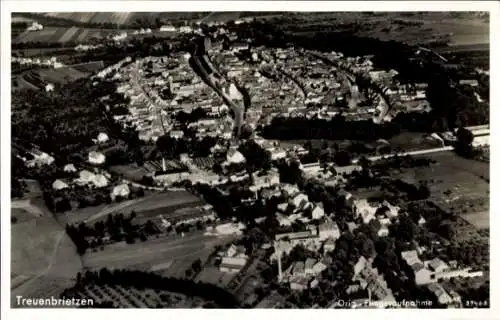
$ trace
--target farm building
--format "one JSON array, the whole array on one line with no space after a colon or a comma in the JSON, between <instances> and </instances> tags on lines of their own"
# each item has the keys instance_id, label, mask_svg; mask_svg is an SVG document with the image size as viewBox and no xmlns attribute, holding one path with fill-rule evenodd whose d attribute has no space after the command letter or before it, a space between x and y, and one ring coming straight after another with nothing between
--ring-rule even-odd
<instances>
[{"instance_id":1,"label":"farm building","mask_svg":"<svg viewBox=\"0 0 500 320\"><path fill-rule=\"evenodd\" d=\"M52 187L55 190L60 190L65 189L69 187L66 183L59 179L53 182Z\"/></svg>"},{"instance_id":2,"label":"farm building","mask_svg":"<svg viewBox=\"0 0 500 320\"><path fill-rule=\"evenodd\" d=\"M124 197L122 198L128 197L129 193L130 195L130 190L128 185L126 184L122 184L114 187L111 194L111 198L114 200L117 197Z\"/></svg>"},{"instance_id":3,"label":"farm building","mask_svg":"<svg viewBox=\"0 0 500 320\"><path fill-rule=\"evenodd\" d=\"M104 154L95 151L91 151L88 156L88 159L91 164L102 164L104 163L106 158L105 158Z\"/></svg>"},{"instance_id":4,"label":"farm building","mask_svg":"<svg viewBox=\"0 0 500 320\"><path fill-rule=\"evenodd\" d=\"M248 260L248 256L245 253L246 249L242 246L236 246L232 244L225 253L220 266L220 271L223 272L235 273L240 271L246 264Z\"/></svg>"},{"instance_id":5,"label":"farm building","mask_svg":"<svg viewBox=\"0 0 500 320\"><path fill-rule=\"evenodd\" d=\"M45 91L48 92L52 92L54 89L54 84L50 83L45 86Z\"/></svg>"},{"instance_id":6,"label":"farm building","mask_svg":"<svg viewBox=\"0 0 500 320\"><path fill-rule=\"evenodd\" d=\"M65 173L66 172L76 172L76 169L74 165L72 164L68 164L66 165L65 165L63 169Z\"/></svg>"},{"instance_id":7,"label":"farm building","mask_svg":"<svg viewBox=\"0 0 500 320\"><path fill-rule=\"evenodd\" d=\"M100 132L98 135L98 136L96 140L97 143L104 143L110 140L109 139L109 138L107 134L103 132Z\"/></svg>"}]
</instances>

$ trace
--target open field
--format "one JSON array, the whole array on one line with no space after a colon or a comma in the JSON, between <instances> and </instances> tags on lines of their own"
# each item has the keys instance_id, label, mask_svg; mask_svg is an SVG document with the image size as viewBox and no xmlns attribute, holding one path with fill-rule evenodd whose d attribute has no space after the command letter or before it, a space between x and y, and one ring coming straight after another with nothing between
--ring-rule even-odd
<instances>
[{"instance_id":1,"label":"open field","mask_svg":"<svg viewBox=\"0 0 500 320\"><path fill-rule=\"evenodd\" d=\"M26 89L37 89L42 87L49 83L56 84L63 84L75 81L75 80L88 77L105 67L102 61L95 61L92 62L77 64L55 69L41 68L29 70L17 75L12 78L12 88L17 90Z\"/></svg>"},{"instance_id":2,"label":"open field","mask_svg":"<svg viewBox=\"0 0 500 320\"><path fill-rule=\"evenodd\" d=\"M21 223L27 221L41 217L48 217L52 216L50 212L46 206L42 197L42 192L40 186L38 182L34 180L23 180L26 186L26 190L25 191L22 199L12 199L11 204L11 217L16 219L17 223Z\"/></svg>"},{"instance_id":3,"label":"open field","mask_svg":"<svg viewBox=\"0 0 500 320\"><path fill-rule=\"evenodd\" d=\"M127 165L118 165L110 167L110 171L116 173L129 179L133 181L138 181L144 177L148 172L143 166L138 166L135 164L129 164Z\"/></svg>"},{"instance_id":4,"label":"open field","mask_svg":"<svg viewBox=\"0 0 500 320\"><path fill-rule=\"evenodd\" d=\"M48 297L59 294L66 287L72 284L77 272L81 271L81 261L72 242L66 234L63 227L58 224L52 216L46 216L19 223L13 224L11 236L12 241L11 248L11 296L13 300L18 295L37 297Z\"/></svg>"},{"instance_id":5,"label":"open field","mask_svg":"<svg viewBox=\"0 0 500 320\"><path fill-rule=\"evenodd\" d=\"M44 43L61 43L61 44L69 42L85 42L93 38L100 39L116 31L116 30L71 27L70 28L64 27L47 27L42 30L36 31L25 31L18 35L13 41L13 43L41 42Z\"/></svg>"},{"instance_id":6,"label":"open field","mask_svg":"<svg viewBox=\"0 0 500 320\"><path fill-rule=\"evenodd\" d=\"M195 280L216 285L225 288L233 279L236 275L235 273L231 273L223 272L219 271L219 268L214 266L206 266L198 275Z\"/></svg>"},{"instance_id":7,"label":"open field","mask_svg":"<svg viewBox=\"0 0 500 320\"><path fill-rule=\"evenodd\" d=\"M127 215L134 211L136 212L136 219L148 219L161 214L169 215L167 214L180 208L196 206L204 204L203 200L187 191L183 190L181 191L176 191L156 192L141 198L115 203L80 209L62 214L58 214L58 219L63 223L68 223L73 224L81 221L92 222L105 219L107 215L122 213Z\"/></svg>"},{"instance_id":8,"label":"open field","mask_svg":"<svg viewBox=\"0 0 500 320\"><path fill-rule=\"evenodd\" d=\"M104 267L111 268L120 268L135 269L147 271L155 271L167 276L183 276L185 270L189 268L194 261L199 258L203 261L213 252L215 246L224 244L234 240L233 236L222 237L206 236L200 233L190 233L183 237L176 235L149 240L145 242L138 242L134 244L118 243L106 246L103 251L90 252L84 255L83 259L84 267L92 269L98 269Z\"/></svg>"},{"instance_id":9,"label":"open field","mask_svg":"<svg viewBox=\"0 0 500 320\"><path fill-rule=\"evenodd\" d=\"M422 157L433 159L436 163L427 168L420 168L406 169L397 176L405 181L418 184L419 181L426 180L431 192L431 197L442 209L454 211L479 228L489 228L489 164L482 162L466 159L459 157L452 152L441 152L432 154L424 155Z\"/></svg>"}]
</instances>

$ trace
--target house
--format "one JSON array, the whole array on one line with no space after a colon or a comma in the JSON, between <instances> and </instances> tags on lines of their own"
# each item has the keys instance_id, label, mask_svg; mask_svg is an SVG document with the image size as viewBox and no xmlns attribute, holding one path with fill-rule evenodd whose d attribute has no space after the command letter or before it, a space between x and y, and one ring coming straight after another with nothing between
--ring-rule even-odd
<instances>
[{"instance_id":1,"label":"house","mask_svg":"<svg viewBox=\"0 0 500 320\"><path fill-rule=\"evenodd\" d=\"M69 187L66 183L59 179L58 179L53 182L52 187L55 190L60 190L65 189Z\"/></svg>"},{"instance_id":2,"label":"house","mask_svg":"<svg viewBox=\"0 0 500 320\"><path fill-rule=\"evenodd\" d=\"M106 158L105 157L102 153L94 151L91 151L88 156L88 160L91 164L95 164L97 165L102 164L104 163Z\"/></svg>"},{"instance_id":3,"label":"house","mask_svg":"<svg viewBox=\"0 0 500 320\"><path fill-rule=\"evenodd\" d=\"M82 170L81 172L80 170L78 182L80 182L84 184L87 184L92 182L95 176L95 174L87 170Z\"/></svg>"},{"instance_id":4,"label":"house","mask_svg":"<svg viewBox=\"0 0 500 320\"><path fill-rule=\"evenodd\" d=\"M389 235L389 230L386 224L382 224L380 229L378 230L377 235L380 237L385 237Z\"/></svg>"},{"instance_id":5,"label":"house","mask_svg":"<svg viewBox=\"0 0 500 320\"><path fill-rule=\"evenodd\" d=\"M425 224L426 222L425 218L423 218L422 215L418 221L418 225L421 226Z\"/></svg>"},{"instance_id":6,"label":"house","mask_svg":"<svg viewBox=\"0 0 500 320\"><path fill-rule=\"evenodd\" d=\"M290 286L291 290L297 291L301 291L307 288L308 284L308 279L306 278L301 277L301 278L292 279L292 281L290 281Z\"/></svg>"},{"instance_id":7,"label":"house","mask_svg":"<svg viewBox=\"0 0 500 320\"><path fill-rule=\"evenodd\" d=\"M54 88L54 84L50 83L45 86L45 91L47 92L51 92L53 91L55 87Z\"/></svg>"},{"instance_id":8,"label":"house","mask_svg":"<svg viewBox=\"0 0 500 320\"><path fill-rule=\"evenodd\" d=\"M282 226L290 226L292 225L292 221L286 216L280 213L278 213L277 212L276 217L281 227Z\"/></svg>"},{"instance_id":9,"label":"house","mask_svg":"<svg viewBox=\"0 0 500 320\"><path fill-rule=\"evenodd\" d=\"M38 31L43 30L44 26L35 21L33 21L31 26L30 26L25 30L30 31Z\"/></svg>"},{"instance_id":10,"label":"house","mask_svg":"<svg viewBox=\"0 0 500 320\"><path fill-rule=\"evenodd\" d=\"M459 80L459 85L465 86L466 85L473 87L477 87L478 85L478 81L474 79L461 79L463 80Z\"/></svg>"},{"instance_id":11,"label":"house","mask_svg":"<svg viewBox=\"0 0 500 320\"><path fill-rule=\"evenodd\" d=\"M395 302L394 296L391 290L388 286L383 276L378 273L377 269L372 267L370 262L362 257L358 260L358 263L354 267L354 275L353 280L361 282L361 287L368 290L369 294L373 294L377 301L390 302L388 303Z\"/></svg>"},{"instance_id":12,"label":"house","mask_svg":"<svg viewBox=\"0 0 500 320\"><path fill-rule=\"evenodd\" d=\"M224 254L220 266L220 271L222 272L235 273L240 271L246 264L248 260L248 257L245 253L246 249L242 246L238 246L231 244Z\"/></svg>"},{"instance_id":13,"label":"house","mask_svg":"<svg viewBox=\"0 0 500 320\"><path fill-rule=\"evenodd\" d=\"M299 193L291 199L290 203L295 207L297 211L305 208L308 203L308 196L302 193Z\"/></svg>"},{"instance_id":14,"label":"house","mask_svg":"<svg viewBox=\"0 0 500 320\"><path fill-rule=\"evenodd\" d=\"M271 151L271 160L276 160L281 159L286 157L287 153L285 150L279 149L278 148Z\"/></svg>"},{"instance_id":15,"label":"house","mask_svg":"<svg viewBox=\"0 0 500 320\"><path fill-rule=\"evenodd\" d=\"M184 33L189 33L193 32L193 31L192 27L188 26L182 26L179 28L179 32Z\"/></svg>"},{"instance_id":16,"label":"house","mask_svg":"<svg viewBox=\"0 0 500 320\"><path fill-rule=\"evenodd\" d=\"M427 286L427 287L436 298L437 302L442 305L446 305L451 304L455 301L454 300L439 283L432 283L428 285Z\"/></svg>"},{"instance_id":17,"label":"house","mask_svg":"<svg viewBox=\"0 0 500 320\"><path fill-rule=\"evenodd\" d=\"M322 169L320 163L318 162L313 162L315 163L301 164L300 165L300 169L306 174L312 175L316 174Z\"/></svg>"},{"instance_id":18,"label":"house","mask_svg":"<svg viewBox=\"0 0 500 320\"><path fill-rule=\"evenodd\" d=\"M285 194L285 196L289 197L293 197L295 195L300 191L297 186L290 184L281 184L281 187Z\"/></svg>"},{"instance_id":19,"label":"house","mask_svg":"<svg viewBox=\"0 0 500 320\"><path fill-rule=\"evenodd\" d=\"M318 219L322 218L325 214L324 210L321 204L316 204L313 209L311 213L312 217L312 219Z\"/></svg>"},{"instance_id":20,"label":"house","mask_svg":"<svg viewBox=\"0 0 500 320\"><path fill-rule=\"evenodd\" d=\"M375 218L375 214L378 208L378 207L371 206L366 199L361 199L357 200L353 200L353 207L356 217L361 217L362 220L364 224L368 224L371 220Z\"/></svg>"},{"instance_id":21,"label":"house","mask_svg":"<svg viewBox=\"0 0 500 320\"><path fill-rule=\"evenodd\" d=\"M175 32L176 30L177 29L173 26L169 25L164 25L160 27L160 32Z\"/></svg>"},{"instance_id":22,"label":"house","mask_svg":"<svg viewBox=\"0 0 500 320\"><path fill-rule=\"evenodd\" d=\"M279 184L280 179L279 178L279 173L275 170L271 170L271 171L264 175L259 175L258 173L254 173L253 175L253 179L254 183L250 188L251 191L255 192L263 188L268 187Z\"/></svg>"},{"instance_id":23,"label":"house","mask_svg":"<svg viewBox=\"0 0 500 320\"><path fill-rule=\"evenodd\" d=\"M355 264L353 269L354 271L354 277L355 277L365 268L368 263L367 259L363 256L361 256L358 260L356 264Z\"/></svg>"},{"instance_id":24,"label":"house","mask_svg":"<svg viewBox=\"0 0 500 320\"><path fill-rule=\"evenodd\" d=\"M185 181L184 180L189 178L190 174L187 170L185 171L171 173L159 174L155 174L153 178L157 183L168 185L177 182Z\"/></svg>"},{"instance_id":25,"label":"house","mask_svg":"<svg viewBox=\"0 0 500 320\"><path fill-rule=\"evenodd\" d=\"M277 209L282 212L285 212L287 210L288 204L289 203L281 203L277 205Z\"/></svg>"},{"instance_id":26,"label":"house","mask_svg":"<svg viewBox=\"0 0 500 320\"><path fill-rule=\"evenodd\" d=\"M314 265L316 264L316 260L312 258L307 258L304 264L304 271L306 275L310 275L314 274Z\"/></svg>"},{"instance_id":27,"label":"house","mask_svg":"<svg viewBox=\"0 0 500 320\"><path fill-rule=\"evenodd\" d=\"M126 184L121 184L114 187L111 194L111 198L114 200L116 197L120 197L125 198L129 196L130 192L129 186Z\"/></svg>"},{"instance_id":28,"label":"house","mask_svg":"<svg viewBox=\"0 0 500 320\"><path fill-rule=\"evenodd\" d=\"M309 283L309 287L312 289L317 287L319 283L318 279L314 279Z\"/></svg>"},{"instance_id":29,"label":"house","mask_svg":"<svg viewBox=\"0 0 500 320\"><path fill-rule=\"evenodd\" d=\"M92 182L95 187L99 188L106 187L108 184L108 180L104 175L100 174L96 174L94 177Z\"/></svg>"},{"instance_id":30,"label":"house","mask_svg":"<svg viewBox=\"0 0 500 320\"><path fill-rule=\"evenodd\" d=\"M246 159L245 158L240 152L234 149L230 149L227 154L227 161L228 163L237 164L244 163Z\"/></svg>"},{"instance_id":31,"label":"house","mask_svg":"<svg viewBox=\"0 0 500 320\"><path fill-rule=\"evenodd\" d=\"M449 269L449 267L445 262L438 258L434 258L434 259L425 262L425 265L432 271L438 273L444 272L444 271Z\"/></svg>"},{"instance_id":32,"label":"house","mask_svg":"<svg viewBox=\"0 0 500 320\"><path fill-rule=\"evenodd\" d=\"M327 217L324 222L319 225L318 228L319 236L320 240L325 240L329 238L337 239L340 238L340 230L336 222L335 222L331 219Z\"/></svg>"},{"instance_id":33,"label":"house","mask_svg":"<svg viewBox=\"0 0 500 320\"><path fill-rule=\"evenodd\" d=\"M246 257L223 257L220 265L219 268L221 272L234 273L240 272L242 268L246 265L248 258Z\"/></svg>"},{"instance_id":34,"label":"house","mask_svg":"<svg viewBox=\"0 0 500 320\"><path fill-rule=\"evenodd\" d=\"M74 165L72 164L68 164L64 166L63 171L66 172L70 173L71 172L76 172L76 169Z\"/></svg>"},{"instance_id":35,"label":"house","mask_svg":"<svg viewBox=\"0 0 500 320\"><path fill-rule=\"evenodd\" d=\"M330 252L334 250L336 245L336 240L334 238L330 237L323 243L323 249L325 253L328 252Z\"/></svg>"},{"instance_id":36,"label":"house","mask_svg":"<svg viewBox=\"0 0 500 320\"><path fill-rule=\"evenodd\" d=\"M401 256L408 266L412 269L416 285L422 285L437 282L437 280L431 271L425 267L424 263L420 259L416 250L407 251L401 252Z\"/></svg>"},{"instance_id":37,"label":"house","mask_svg":"<svg viewBox=\"0 0 500 320\"><path fill-rule=\"evenodd\" d=\"M106 133L100 132L98 135L97 139L97 143L104 143L108 141L109 139L108 135Z\"/></svg>"},{"instance_id":38,"label":"house","mask_svg":"<svg viewBox=\"0 0 500 320\"><path fill-rule=\"evenodd\" d=\"M173 130L169 132L169 136L173 138L179 139L183 137L184 136L184 132L181 130Z\"/></svg>"},{"instance_id":39,"label":"house","mask_svg":"<svg viewBox=\"0 0 500 320\"><path fill-rule=\"evenodd\" d=\"M215 234L218 235L240 235L242 234L244 229L245 229L245 225L241 223L224 223L226 224L221 224L215 227L211 227L207 228L207 232L204 234L211 235Z\"/></svg>"},{"instance_id":40,"label":"house","mask_svg":"<svg viewBox=\"0 0 500 320\"><path fill-rule=\"evenodd\" d=\"M230 257L246 257L245 252L246 251L244 246L239 245L231 244L225 253L225 256Z\"/></svg>"},{"instance_id":41,"label":"house","mask_svg":"<svg viewBox=\"0 0 500 320\"><path fill-rule=\"evenodd\" d=\"M318 261L318 262L314 264L313 269L313 274L317 275L324 271L327 267L322 261Z\"/></svg>"},{"instance_id":42,"label":"house","mask_svg":"<svg viewBox=\"0 0 500 320\"><path fill-rule=\"evenodd\" d=\"M388 210L386 213L387 217L390 218L394 218L398 216L400 208L397 206L393 206L388 202L385 199L382 204L384 206L388 208Z\"/></svg>"},{"instance_id":43,"label":"house","mask_svg":"<svg viewBox=\"0 0 500 320\"><path fill-rule=\"evenodd\" d=\"M299 261L294 263L292 268L291 275L295 277L301 277L305 276L305 263L301 261Z\"/></svg>"},{"instance_id":44,"label":"house","mask_svg":"<svg viewBox=\"0 0 500 320\"><path fill-rule=\"evenodd\" d=\"M345 166L335 166L334 168L337 175L341 175L341 176L345 175L349 175L353 173L355 171L361 171L362 169L363 168L359 165L349 165Z\"/></svg>"}]
</instances>

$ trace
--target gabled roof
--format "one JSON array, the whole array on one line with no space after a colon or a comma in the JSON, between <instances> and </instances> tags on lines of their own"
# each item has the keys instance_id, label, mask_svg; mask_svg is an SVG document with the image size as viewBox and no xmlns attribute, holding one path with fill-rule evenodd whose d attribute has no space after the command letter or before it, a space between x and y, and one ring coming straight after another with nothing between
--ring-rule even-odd
<instances>
[{"instance_id":1,"label":"gabled roof","mask_svg":"<svg viewBox=\"0 0 500 320\"><path fill-rule=\"evenodd\" d=\"M429 261L429 266L434 270L436 270L440 268L440 267L444 268L448 268L448 266L445 262L438 258L435 258Z\"/></svg>"},{"instance_id":2,"label":"gabled roof","mask_svg":"<svg viewBox=\"0 0 500 320\"><path fill-rule=\"evenodd\" d=\"M314 264L315 266L316 260L312 258L308 258L305 262L305 269L309 269L313 268Z\"/></svg>"}]
</instances>

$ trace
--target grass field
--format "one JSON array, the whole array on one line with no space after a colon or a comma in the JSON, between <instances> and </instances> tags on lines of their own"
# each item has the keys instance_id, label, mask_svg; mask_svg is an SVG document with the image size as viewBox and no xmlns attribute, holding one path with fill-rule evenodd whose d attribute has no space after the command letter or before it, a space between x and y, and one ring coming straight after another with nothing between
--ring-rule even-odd
<instances>
[{"instance_id":1,"label":"grass field","mask_svg":"<svg viewBox=\"0 0 500 320\"><path fill-rule=\"evenodd\" d=\"M489 228L489 164L482 162L466 159L459 157L452 152L442 152L421 156L425 158L430 158L438 162L427 168L420 168L406 169L396 177L403 179L408 182L417 183L422 180L427 180L431 193L431 197L441 208L455 212L463 217L478 228Z\"/></svg>"},{"instance_id":2,"label":"grass field","mask_svg":"<svg viewBox=\"0 0 500 320\"><path fill-rule=\"evenodd\" d=\"M124 268L158 272L166 276L184 276L185 270L189 268L194 261L199 258L203 261L212 253L214 246L224 244L234 240L233 236L222 237L206 236L200 233L190 233L183 237L176 235L174 236L162 237L144 242L138 242L134 244L118 243L106 246L103 251L90 252L84 255L83 260L84 266L91 269L98 269L103 267L112 268Z\"/></svg>"},{"instance_id":3,"label":"grass field","mask_svg":"<svg viewBox=\"0 0 500 320\"><path fill-rule=\"evenodd\" d=\"M85 42L93 38L100 39L116 31L117 30L72 27L47 27L39 31L25 31L18 35L13 41L13 43L41 42L46 43L50 43Z\"/></svg>"},{"instance_id":4,"label":"grass field","mask_svg":"<svg viewBox=\"0 0 500 320\"><path fill-rule=\"evenodd\" d=\"M66 234L63 227L58 224L52 216L45 216L12 225L11 234L11 301L17 295L36 297L48 297L59 294L66 287L72 284L77 272L81 271L81 261L72 242Z\"/></svg>"},{"instance_id":5,"label":"grass field","mask_svg":"<svg viewBox=\"0 0 500 320\"><path fill-rule=\"evenodd\" d=\"M138 166L135 164L130 164L128 165L118 165L110 167L110 172L114 172L127 178L133 181L138 181L142 179L148 172L143 166Z\"/></svg>"},{"instance_id":6,"label":"grass field","mask_svg":"<svg viewBox=\"0 0 500 320\"><path fill-rule=\"evenodd\" d=\"M106 219L107 214L113 214L122 213L126 215L135 210L138 219L147 219L152 218L160 214L168 215L168 213L180 208L196 206L204 203L200 198L187 191L169 191L165 192L156 192L141 198L115 203L80 209L57 215L60 222L73 224L82 221L94 223L96 221Z\"/></svg>"},{"instance_id":7,"label":"grass field","mask_svg":"<svg viewBox=\"0 0 500 320\"><path fill-rule=\"evenodd\" d=\"M232 273L221 272L218 267L212 266L206 266L198 275L195 280L216 285L223 288L227 287L230 282L236 277L236 274Z\"/></svg>"},{"instance_id":8,"label":"grass field","mask_svg":"<svg viewBox=\"0 0 500 320\"><path fill-rule=\"evenodd\" d=\"M92 62L77 64L55 69L35 69L27 71L13 78L12 83L13 84L12 88L17 90L26 89L37 89L42 87L49 83L58 84L63 84L75 81L75 80L88 77L105 67L102 61L96 61Z\"/></svg>"}]
</instances>

